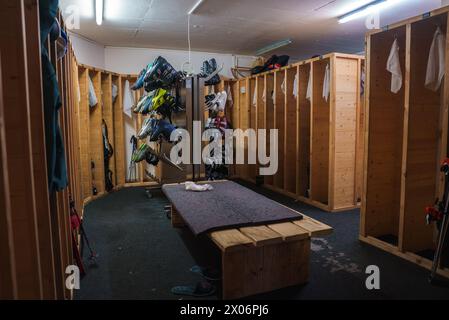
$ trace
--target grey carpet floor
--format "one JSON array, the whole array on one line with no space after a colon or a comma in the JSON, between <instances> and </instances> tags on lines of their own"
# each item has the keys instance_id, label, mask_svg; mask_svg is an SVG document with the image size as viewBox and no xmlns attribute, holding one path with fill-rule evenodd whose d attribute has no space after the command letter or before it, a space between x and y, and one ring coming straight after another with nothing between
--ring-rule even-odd
<instances>
[{"instance_id":1,"label":"grey carpet floor","mask_svg":"<svg viewBox=\"0 0 449 320\"><path fill-rule=\"evenodd\" d=\"M95 299L184 299L171 294L170 290L173 286L194 284L201 279L188 271L194 264L207 265L219 265L219 253L205 237L196 238L187 231L173 229L164 212L164 207L169 203L160 191L154 191L150 200L143 188L130 188L111 194L88 205L85 211L85 228L92 244L99 255L95 264L89 265L86 261L88 273L81 282L81 289L75 293L75 298L80 300ZM334 227L334 232L331 236L312 240L311 271L310 280L306 285L281 290L250 298L253 299L449 299L449 289L430 286L427 281L428 271L392 255L358 241L359 225L359 210L354 210L336 214L331 214L252 185L247 185L259 193ZM370 291L365 288L366 268L370 265L376 265L381 269L380 290ZM208 299L218 299L217 295Z\"/></svg>"}]
</instances>

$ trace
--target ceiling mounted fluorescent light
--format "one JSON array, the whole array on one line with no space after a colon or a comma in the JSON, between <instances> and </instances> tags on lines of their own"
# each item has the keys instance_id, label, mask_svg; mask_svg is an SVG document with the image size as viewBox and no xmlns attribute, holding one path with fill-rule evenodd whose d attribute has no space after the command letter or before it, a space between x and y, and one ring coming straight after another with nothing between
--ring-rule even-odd
<instances>
[{"instance_id":1,"label":"ceiling mounted fluorescent light","mask_svg":"<svg viewBox=\"0 0 449 320\"><path fill-rule=\"evenodd\" d=\"M256 51L256 55L259 56L269 52L280 48L288 45L292 43L292 40L290 39L287 39L280 41L263 48Z\"/></svg>"},{"instance_id":2,"label":"ceiling mounted fluorescent light","mask_svg":"<svg viewBox=\"0 0 449 320\"><path fill-rule=\"evenodd\" d=\"M104 0L96 0L96 22L98 26L102 25L103 20L103 16Z\"/></svg>"},{"instance_id":3,"label":"ceiling mounted fluorescent light","mask_svg":"<svg viewBox=\"0 0 449 320\"><path fill-rule=\"evenodd\" d=\"M392 5L393 5L402 0L376 0L362 6L341 16L338 18L339 23L345 23L359 18L364 17L374 12L382 10Z\"/></svg>"},{"instance_id":4,"label":"ceiling mounted fluorescent light","mask_svg":"<svg viewBox=\"0 0 449 320\"><path fill-rule=\"evenodd\" d=\"M188 11L188 15L192 15L205 0L200 0Z\"/></svg>"}]
</instances>

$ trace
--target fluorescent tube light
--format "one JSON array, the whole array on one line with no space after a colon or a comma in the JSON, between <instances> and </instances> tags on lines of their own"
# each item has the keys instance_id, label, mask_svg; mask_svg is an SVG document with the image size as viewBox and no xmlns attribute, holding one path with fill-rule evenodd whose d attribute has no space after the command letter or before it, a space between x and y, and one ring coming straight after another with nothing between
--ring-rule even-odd
<instances>
[{"instance_id":1,"label":"fluorescent tube light","mask_svg":"<svg viewBox=\"0 0 449 320\"><path fill-rule=\"evenodd\" d=\"M96 0L96 22L98 26L102 25L103 20L103 16L104 0Z\"/></svg>"},{"instance_id":2,"label":"fluorescent tube light","mask_svg":"<svg viewBox=\"0 0 449 320\"><path fill-rule=\"evenodd\" d=\"M192 15L205 0L200 0L189 10L188 15Z\"/></svg>"},{"instance_id":3,"label":"fluorescent tube light","mask_svg":"<svg viewBox=\"0 0 449 320\"><path fill-rule=\"evenodd\" d=\"M339 23L345 23L359 18L364 17L374 12L376 12L382 10L395 4L402 0L375 0L358 8L343 15L338 18Z\"/></svg>"},{"instance_id":4,"label":"fluorescent tube light","mask_svg":"<svg viewBox=\"0 0 449 320\"><path fill-rule=\"evenodd\" d=\"M292 40L290 39L287 39L280 41L263 48L256 51L256 55L259 56L269 52L280 48L288 45L292 43Z\"/></svg>"}]
</instances>

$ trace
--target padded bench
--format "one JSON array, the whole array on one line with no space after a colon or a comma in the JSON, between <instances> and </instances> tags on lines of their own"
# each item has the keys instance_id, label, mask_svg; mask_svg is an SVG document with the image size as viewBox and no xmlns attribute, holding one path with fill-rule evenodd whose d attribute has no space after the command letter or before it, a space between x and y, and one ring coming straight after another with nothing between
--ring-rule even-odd
<instances>
[{"instance_id":1,"label":"padded bench","mask_svg":"<svg viewBox=\"0 0 449 320\"><path fill-rule=\"evenodd\" d=\"M330 235L334 229L326 225L302 214L297 213L299 220L294 220L290 222L272 223L250 226L224 228L226 229L207 232L207 235L220 250L222 257L222 299L236 299L279 289L303 284L308 281L310 256L311 238ZM172 225L176 228L182 228L188 226L172 201L171 211ZM196 206L202 206L199 202ZM278 203L280 207L285 207Z\"/></svg>"}]
</instances>

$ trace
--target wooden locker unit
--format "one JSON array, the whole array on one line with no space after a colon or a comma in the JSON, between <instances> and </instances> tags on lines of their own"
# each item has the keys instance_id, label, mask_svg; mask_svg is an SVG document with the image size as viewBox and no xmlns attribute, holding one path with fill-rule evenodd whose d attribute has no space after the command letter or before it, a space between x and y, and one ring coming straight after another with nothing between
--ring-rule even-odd
<instances>
[{"instance_id":1,"label":"wooden locker unit","mask_svg":"<svg viewBox=\"0 0 449 320\"><path fill-rule=\"evenodd\" d=\"M105 174L104 167L104 162L103 139L101 127L102 121L103 103L102 99L101 76L101 71L94 69L89 69L89 75L92 81L98 102L96 106L90 107L89 114L89 122L90 126L89 131L89 143L90 159L94 167L92 170L92 188L96 188L98 192L98 197L105 193L105 183L104 178Z\"/></svg>"},{"instance_id":2,"label":"wooden locker unit","mask_svg":"<svg viewBox=\"0 0 449 320\"><path fill-rule=\"evenodd\" d=\"M317 58L306 60L278 70L266 72L240 81L255 81L257 85L257 101L254 113L257 117L257 128L278 129L278 150L279 170L275 175L263 177L265 187L331 212L342 211L359 207L361 171L356 164L356 159L364 156L358 141L362 135L358 132L364 127L360 122L361 108L361 76L363 57L349 54L332 53ZM323 98L323 88L326 66L329 66L329 79L330 91L328 99ZM307 87L311 77L311 98L307 99ZM267 154L270 149L269 132L267 132ZM294 88L295 76L298 76L298 87ZM239 177L245 178L241 173ZM294 94L293 90L299 91Z\"/></svg>"},{"instance_id":3,"label":"wooden locker unit","mask_svg":"<svg viewBox=\"0 0 449 320\"><path fill-rule=\"evenodd\" d=\"M251 121L250 116L250 96L251 92L250 87L250 82L248 78L238 81L239 93L239 126L234 129L240 129L246 131L250 126ZM240 175L243 179L249 179L248 151L248 144L245 138L244 149L245 156L244 157L245 161L244 164L237 164Z\"/></svg>"},{"instance_id":4,"label":"wooden locker unit","mask_svg":"<svg viewBox=\"0 0 449 320\"><path fill-rule=\"evenodd\" d=\"M313 97L312 120L313 125L311 146L312 150L311 157L311 199L317 202L325 205L329 205L329 188L330 178L329 174L330 166L330 135L331 111L330 100L326 101L323 97L323 93L324 75L326 66L330 64L330 59L325 59L313 62Z\"/></svg>"},{"instance_id":5,"label":"wooden locker unit","mask_svg":"<svg viewBox=\"0 0 449 320\"><path fill-rule=\"evenodd\" d=\"M249 123L248 128L255 130L257 133L257 109L253 101L255 93L257 95L257 82L255 78L249 78L248 81L248 88L249 86L247 101L246 103L248 107L248 113ZM258 175L257 164L248 164L247 175L248 180L254 183L256 182L256 178ZM249 145L250 144L246 143L248 150L247 148L247 155L249 150ZM257 148L253 151L257 152ZM256 158L257 160L257 153Z\"/></svg>"},{"instance_id":6,"label":"wooden locker unit","mask_svg":"<svg viewBox=\"0 0 449 320\"><path fill-rule=\"evenodd\" d=\"M117 97L113 103L112 107L113 111L114 152L115 168L115 185L119 187L125 185L127 167L126 160L126 150L125 145L126 145L124 128L123 103L123 98L122 75L112 75L112 83L117 86L118 93Z\"/></svg>"},{"instance_id":7,"label":"wooden locker unit","mask_svg":"<svg viewBox=\"0 0 449 320\"><path fill-rule=\"evenodd\" d=\"M267 131L266 142L266 151L267 155L270 154L270 135L269 130L275 129L276 126L275 121L275 107L273 99L273 93L275 86L275 77L273 71L264 75L265 79L265 84L262 95L262 100L264 104L265 124L264 126ZM264 183L267 187L274 186L274 176L264 176Z\"/></svg>"},{"instance_id":8,"label":"wooden locker unit","mask_svg":"<svg viewBox=\"0 0 449 320\"><path fill-rule=\"evenodd\" d=\"M298 105L297 100L294 94L294 85L295 77L297 77L299 67L285 68L285 93L284 97L285 99L285 131L284 148L285 152L284 159L284 191L293 195L297 195L297 184L298 168L297 164L298 158L297 152L299 135L298 134L298 128L297 124L298 118L297 116L298 112Z\"/></svg>"},{"instance_id":9,"label":"wooden locker unit","mask_svg":"<svg viewBox=\"0 0 449 320\"><path fill-rule=\"evenodd\" d=\"M298 65L298 97L296 102L297 104L297 124L298 122L297 133L298 140L297 147L297 161L296 190L297 195L303 200L309 198L310 190L310 185L311 135L311 130L312 126L311 115L311 100L307 99L307 90L309 78L313 76L311 63L306 63L304 64Z\"/></svg>"},{"instance_id":10,"label":"wooden locker unit","mask_svg":"<svg viewBox=\"0 0 449 320\"><path fill-rule=\"evenodd\" d=\"M102 112L102 118L105 122L107 127L109 143L111 144L114 151L115 151L114 129L114 115L113 111L112 90L112 74L110 73L102 72L101 76L102 96L103 107ZM112 181L114 186L116 185L115 180L116 175L115 164L115 152L112 156L109 161L109 168L112 172ZM105 176L107 173L108 168L104 168L105 172Z\"/></svg>"},{"instance_id":11,"label":"wooden locker unit","mask_svg":"<svg viewBox=\"0 0 449 320\"><path fill-rule=\"evenodd\" d=\"M280 70L274 72L274 89L273 93L274 111L274 119L275 127L278 131L278 164L279 162L278 170L274 177L274 186L279 189L284 190L284 175L285 165L284 161L285 157L284 153L285 145L284 143L285 139L285 112L286 104L285 95L282 88L285 78L285 70Z\"/></svg>"},{"instance_id":12,"label":"wooden locker unit","mask_svg":"<svg viewBox=\"0 0 449 320\"><path fill-rule=\"evenodd\" d=\"M367 33L367 79L365 127L365 172L360 240L366 242L429 269L435 248L433 227L425 225L424 208L432 204L436 198L442 196L444 181L439 169L441 160L447 156L447 138L449 91L447 85L443 83L437 92L425 88L425 81L428 56L434 33L438 26L447 36L449 6L386 27L379 31ZM391 76L385 68L392 44L397 38L400 48L400 58L403 77L403 86L398 94L392 93L390 89ZM440 270L441 275L449 276L449 270ZM446 62L446 77L449 70ZM446 56L449 49L446 43Z\"/></svg>"}]
</instances>

